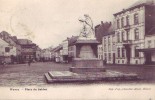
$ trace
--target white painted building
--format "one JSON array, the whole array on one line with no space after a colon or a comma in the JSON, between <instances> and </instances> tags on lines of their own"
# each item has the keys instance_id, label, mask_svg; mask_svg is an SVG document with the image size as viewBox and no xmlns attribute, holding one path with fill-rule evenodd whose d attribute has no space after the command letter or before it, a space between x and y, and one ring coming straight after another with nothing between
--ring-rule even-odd
<instances>
[{"instance_id":1,"label":"white painted building","mask_svg":"<svg viewBox=\"0 0 155 100\"><path fill-rule=\"evenodd\" d=\"M101 55L103 55L103 51L102 44L99 44L98 47L98 59L103 60L103 56Z\"/></svg>"},{"instance_id":2,"label":"white painted building","mask_svg":"<svg viewBox=\"0 0 155 100\"><path fill-rule=\"evenodd\" d=\"M68 39L67 39L63 41L62 44L62 50L60 52L62 57L61 58L61 62L68 62Z\"/></svg>"},{"instance_id":3,"label":"white painted building","mask_svg":"<svg viewBox=\"0 0 155 100\"><path fill-rule=\"evenodd\" d=\"M104 36L102 40L103 50L103 60L107 61L106 62L106 63L111 64L115 64L115 61L116 57L115 59L116 47L116 42L115 31L114 22L109 29L107 34L104 34Z\"/></svg>"},{"instance_id":4,"label":"white painted building","mask_svg":"<svg viewBox=\"0 0 155 100\"><path fill-rule=\"evenodd\" d=\"M7 63L11 63L11 56L16 56L17 53L16 48L16 47L11 45L2 39L0 37L0 64L3 60L4 61Z\"/></svg>"},{"instance_id":5,"label":"white painted building","mask_svg":"<svg viewBox=\"0 0 155 100\"><path fill-rule=\"evenodd\" d=\"M145 37L153 26L154 24L155 23L153 18L155 9L154 5L155 0L141 0L134 4L130 7L119 12L114 14L115 18L116 26L115 34L116 38L116 59L115 63L118 64L144 64L145 60L144 53L140 52L138 52L138 49L143 49L144 47Z\"/></svg>"}]
</instances>

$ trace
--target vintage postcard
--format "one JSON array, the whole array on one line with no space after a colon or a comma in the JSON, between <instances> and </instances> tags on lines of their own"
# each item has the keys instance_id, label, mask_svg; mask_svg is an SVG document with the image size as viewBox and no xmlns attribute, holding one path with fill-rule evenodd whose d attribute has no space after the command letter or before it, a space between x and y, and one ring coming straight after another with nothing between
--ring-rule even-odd
<instances>
[{"instance_id":1,"label":"vintage postcard","mask_svg":"<svg viewBox=\"0 0 155 100\"><path fill-rule=\"evenodd\" d=\"M155 0L77 0L0 0L0 96L0 100L155 100Z\"/></svg>"}]
</instances>

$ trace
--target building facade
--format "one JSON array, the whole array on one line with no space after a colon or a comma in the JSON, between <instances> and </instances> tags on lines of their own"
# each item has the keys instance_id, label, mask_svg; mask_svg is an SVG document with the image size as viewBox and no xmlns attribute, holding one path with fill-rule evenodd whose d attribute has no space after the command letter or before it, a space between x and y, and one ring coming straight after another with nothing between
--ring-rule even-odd
<instances>
[{"instance_id":1,"label":"building facade","mask_svg":"<svg viewBox=\"0 0 155 100\"><path fill-rule=\"evenodd\" d=\"M114 22L109 28L107 33L105 34L104 35L102 40L103 54L103 59L106 63L111 64L115 64L116 54L116 42L115 31Z\"/></svg>"},{"instance_id":2,"label":"building facade","mask_svg":"<svg viewBox=\"0 0 155 100\"><path fill-rule=\"evenodd\" d=\"M62 50L61 52L62 56L62 62L68 62L68 39L67 39L63 41L62 44Z\"/></svg>"},{"instance_id":3,"label":"building facade","mask_svg":"<svg viewBox=\"0 0 155 100\"><path fill-rule=\"evenodd\" d=\"M115 63L118 64L145 64L145 60L146 60L143 52L140 52L137 50L142 49L143 49L145 44L145 37L153 26L154 26L154 18L153 20L155 14L153 12L155 11L154 8L154 0L141 0L139 1L130 7L119 12L115 14L114 14L116 25L115 35L116 37L116 58Z\"/></svg>"},{"instance_id":4,"label":"building facade","mask_svg":"<svg viewBox=\"0 0 155 100\"><path fill-rule=\"evenodd\" d=\"M97 51L98 49L97 53L98 51L98 59L103 60L103 56L101 55L103 55L103 51L102 44L99 44L98 47Z\"/></svg>"},{"instance_id":5,"label":"building facade","mask_svg":"<svg viewBox=\"0 0 155 100\"><path fill-rule=\"evenodd\" d=\"M21 57L22 59L21 63L24 63L29 61L30 60L35 60L36 58L36 48L37 48L36 44L31 41L32 40L24 39L18 39L18 41L21 47Z\"/></svg>"},{"instance_id":6,"label":"building facade","mask_svg":"<svg viewBox=\"0 0 155 100\"><path fill-rule=\"evenodd\" d=\"M1 50L0 51L1 57L1 61L2 63L2 58L6 63L10 63L19 62L20 58L19 60L19 56L21 55L21 47L18 43L17 38L15 36L11 36L8 32L2 31L0 34L0 46Z\"/></svg>"}]
</instances>

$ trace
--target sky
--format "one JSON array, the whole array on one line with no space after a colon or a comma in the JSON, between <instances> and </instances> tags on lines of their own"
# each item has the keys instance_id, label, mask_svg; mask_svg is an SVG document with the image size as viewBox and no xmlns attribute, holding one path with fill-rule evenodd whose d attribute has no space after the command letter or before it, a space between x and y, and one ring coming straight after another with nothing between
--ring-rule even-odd
<instances>
[{"instance_id":1,"label":"sky","mask_svg":"<svg viewBox=\"0 0 155 100\"><path fill-rule=\"evenodd\" d=\"M19 38L26 38L31 40L42 48L46 48L50 46L56 46L60 44L64 40L68 37L79 35L82 25L78 20L78 19L83 17L84 14L88 14L92 19L95 26L101 23L101 21L106 22L113 21L114 17L113 18L113 14L118 12L126 8L138 0L0 0L0 32L2 31L6 31L12 35L12 36L16 36Z\"/></svg>"}]
</instances>

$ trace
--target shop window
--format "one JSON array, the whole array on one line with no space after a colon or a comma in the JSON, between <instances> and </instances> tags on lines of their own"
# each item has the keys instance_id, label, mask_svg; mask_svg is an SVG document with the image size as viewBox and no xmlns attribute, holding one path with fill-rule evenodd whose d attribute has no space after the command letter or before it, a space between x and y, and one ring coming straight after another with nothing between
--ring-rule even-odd
<instances>
[{"instance_id":1,"label":"shop window","mask_svg":"<svg viewBox=\"0 0 155 100\"><path fill-rule=\"evenodd\" d=\"M122 64L124 64L124 60L122 60Z\"/></svg>"},{"instance_id":2,"label":"shop window","mask_svg":"<svg viewBox=\"0 0 155 100\"><path fill-rule=\"evenodd\" d=\"M136 46L135 49L135 57L139 57L139 53L137 49L138 49L138 46Z\"/></svg>"}]
</instances>

